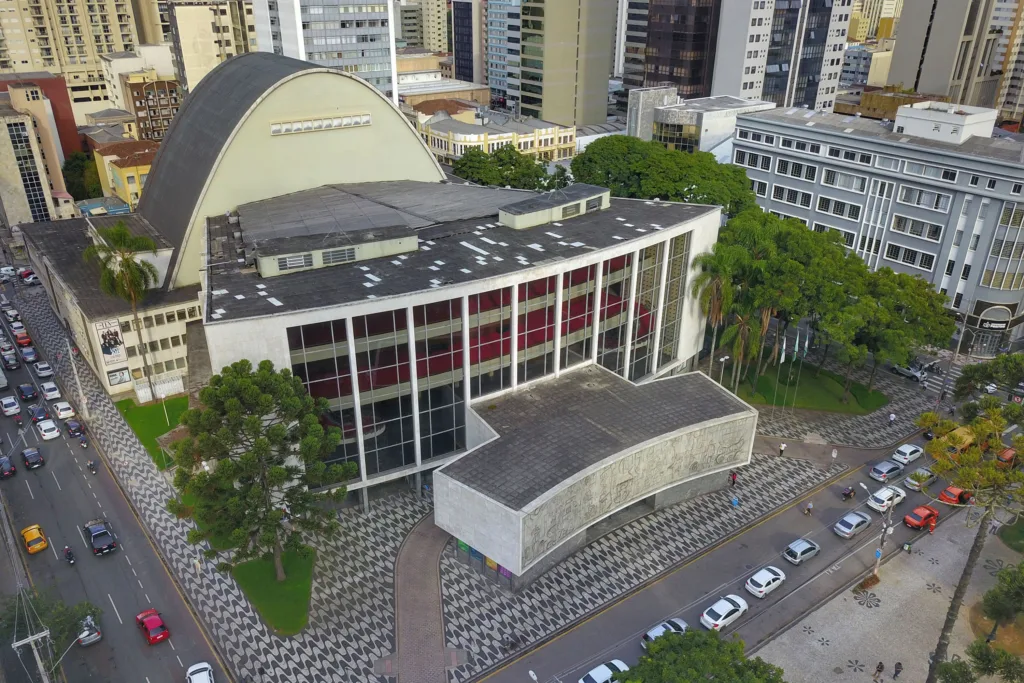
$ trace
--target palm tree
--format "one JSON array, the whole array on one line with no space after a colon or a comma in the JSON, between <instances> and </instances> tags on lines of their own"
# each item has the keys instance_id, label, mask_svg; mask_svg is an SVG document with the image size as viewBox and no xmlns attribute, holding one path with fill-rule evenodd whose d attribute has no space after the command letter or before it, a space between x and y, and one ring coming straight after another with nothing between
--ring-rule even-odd
<instances>
[{"instance_id":1,"label":"palm tree","mask_svg":"<svg viewBox=\"0 0 1024 683\"><path fill-rule=\"evenodd\" d=\"M757 312L748 307L741 307L734 312L733 323L723 333L722 340L724 344L732 343L733 351L733 365L731 377L734 394L738 391L739 380L743 373L745 360L751 355L756 348L757 341L761 338L760 320Z\"/></svg>"},{"instance_id":2,"label":"palm tree","mask_svg":"<svg viewBox=\"0 0 1024 683\"><path fill-rule=\"evenodd\" d=\"M133 318L133 326L137 330L144 364L144 370L151 394L151 399L155 397L148 361L147 346L142 334L142 327L137 310L138 304L144 297L147 290L157 284L159 276L157 268L150 262L139 257L143 253L156 254L156 244L151 238L132 234L122 220L112 226L98 230L101 241L86 248L83 257L88 262L98 263L101 268L99 287L105 293L122 299L130 304Z\"/></svg>"},{"instance_id":3,"label":"palm tree","mask_svg":"<svg viewBox=\"0 0 1024 683\"><path fill-rule=\"evenodd\" d=\"M718 331L724 322L732 306L734 290L732 276L738 261L738 254L735 247L718 242L712 246L712 251L699 254L694 258L692 267L700 271L695 277L691 285L691 294L697 298L702 312L711 326L713 332L708 372L709 377L713 377L714 352L716 348Z\"/></svg>"}]
</instances>

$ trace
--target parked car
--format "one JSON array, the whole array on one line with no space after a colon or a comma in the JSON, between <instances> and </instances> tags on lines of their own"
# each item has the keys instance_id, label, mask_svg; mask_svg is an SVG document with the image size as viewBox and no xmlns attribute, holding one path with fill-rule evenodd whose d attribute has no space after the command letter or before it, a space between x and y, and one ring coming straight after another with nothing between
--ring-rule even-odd
<instances>
[{"instance_id":1,"label":"parked car","mask_svg":"<svg viewBox=\"0 0 1024 683\"><path fill-rule=\"evenodd\" d=\"M926 373L920 370L905 366L893 365L890 369L891 373L910 379L916 382L920 382L926 377Z\"/></svg>"},{"instance_id":2,"label":"parked car","mask_svg":"<svg viewBox=\"0 0 1024 683\"><path fill-rule=\"evenodd\" d=\"M773 566L768 566L761 569L748 579L744 586L747 591L756 597L763 599L782 584L786 578L785 574L780 570Z\"/></svg>"},{"instance_id":3,"label":"parked car","mask_svg":"<svg viewBox=\"0 0 1024 683\"><path fill-rule=\"evenodd\" d=\"M906 465L922 456L924 451L922 447L912 444L902 444L890 458L894 461Z\"/></svg>"},{"instance_id":4,"label":"parked car","mask_svg":"<svg viewBox=\"0 0 1024 683\"><path fill-rule=\"evenodd\" d=\"M912 473L903 481L903 485L908 489L915 491L920 491L924 488L929 486L937 481L938 477L928 467L920 467Z\"/></svg>"},{"instance_id":5,"label":"parked car","mask_svg":"<svg viewBox=\"0 0 1024 683\"><path fill-rule=\"evenodd\" d=\"M876 492L870 496L867 502L868 507L873 509L880 513L884 513L890 508L904 501L906 497L906 492L901 488L894 486L886 486Z\"/></svg>"},{"instance_id":6,"label":"parked car","mask_svg":"<svg viewBox=\"0 0 1024 683\"><path fill-rule=\"evenodd\" d=\"M10 276L14 276L16 273L14 266L4 266L0 268L0 274Z\"/></svg>"},{"instance_id":7,"label":"parked car","mask_svg":"<svg viewBox=\"0 0 1024 683\"><path fill-rule=\"evenodd\" d=\"M1011 469L1017 466L1018 462L1016 458L1016 450L1012 448L1003 448L997 455L997 467L1001 469Z\"/></svg>"},{"instance_id":8,"label":"parked car","mask_svg":"<svg viewBox=\"0 0 1024 683\"><path fill-rule=\"evenodd\" d=\"M738 595L731 594L721 598L703 612L700 619L702 625L711 630L719 631L739 619L748 609L747 603Z\"/></svg>"},{"instance_id":9,"label":"parked car","mask_svg":"<svg viewBox=\"0 0 1024 683\"><path fill-rule=\"evenodd\" d=\"M906 526L912 529L920 530L926 527L933 520L937 520L939 516L939 512L935 507L924 505L916 508L904 517L904 522Z\"/></svg>"},{"instance_id":10,"label":"parked car","mask_svg":"<svg viewBox=\"0 0 1024 683\"><path fill-rule=\"evenodd\" d=\"M848 539L852 538L865 529L870 525L871 519L866 513L860 512L849 512L840 519L833 527L834 532L841 537Z\"/></svg>"},{"instance_id":11,"label":"parked car","mask_svg":"<svg viewBox=\"0 0 1024 683\"><path fill-rule=\"evenodd\" d=\"M41 280L34 274L30 274L22 279L23 284L31 286L41 285Z\"/></svg>"},{"instance_id":12,"label":"parked car","mask_svg":"<svg viewBox=\"0 0 1024 683\"><path fill-rule=\"evenodd\" d=\"M899 476L903 472L904 466L891 460L887 460L878 463L869 470L869 476L873 479L885 483L894 478Z\"/></svg>"},{"instance_id":13,"label":"parked car","mask_svg":"<svg viewBox=\"0 0 1024 683\"><path fill-rule=\"evenodd\" d=\"M799 565L816 555L820 552L820 546L816 543L808 539L799 538L788 545L783 554L785 559L795 565Z\"/></svg>"},{"instance_id":14,"label":"parked car","mask_svg":"<svg viewBox=\"0 0 1024 683\"><path fill-rule=\"evenodd\" d=\"M681 619L677 618L670 618L651 628L642 636L641 645L644 649L647 649L648 643L667 633L676 633L681 634L685 632L688 627L687 623Z\"/></svg>"},{"instance_id":15,"label":"parked car","mask_svg":"<svg viewBox=\"0 0 1024 683\"><path fill-rule=\"evenodd\" d=\"M939 494L938 499L941 502L953 505L961 505L968 504L973 496L971 493L955 486L949 486Z\"/></svg>"},{"instance_id":16,"label":"parked car","mask_svg":"<svg viewBox=\"0 0 1024 683\"><path fill-rule=\"evenodd\" d=\"M579 679L579 683L610 683L615 674L628 671L629 667L621 660L615 659L600 665L588 672L583 678Z\"/></svg>"},{"instance_id":17,"label":"parked car","mask_svg":"<svg viewBox=\"0 0 1024 683\"><path fill-rule=\"evenodd\" d=\"M998 390L998 386L993 383L988 383L984 388L985 393L990 394L995 394Z\"/></svg>"}]
</instances>

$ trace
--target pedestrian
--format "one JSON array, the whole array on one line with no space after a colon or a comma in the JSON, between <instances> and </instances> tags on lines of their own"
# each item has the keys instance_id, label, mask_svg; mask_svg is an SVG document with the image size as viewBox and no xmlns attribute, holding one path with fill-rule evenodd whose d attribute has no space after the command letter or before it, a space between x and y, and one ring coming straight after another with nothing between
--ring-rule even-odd
<instances>
[{"instance_id":1,"label":"pedestrian","mask_svg":"<svg viewBox=\"0 0 1024 683\"><path fill-rule=\"evenodd\" d=\"M934 535L934 531L936 526L936 520L933 516L929 522L929 533Z\"/></svg>"},{"instance_id":2,"label":"pedestrian","mask_svg":"<svg viewBox=\"0 0 1024 683\"><path fill-rule=\"evenodd\" d=\"M939 399L940 403L944 401L947 395L947 392L944 388L941 393Z\"/></svg>"},{"instance_id":3,"label":"pedestrian","mask_svg":"<svg viewBox=\"0 0 1024 683\"><path fill-rule=\"evenodd\" d=\"M731 471L730 476L731 486L735 487L737 478L737 474L735 471Z\"/></svg>"},{"instance_id":4,"label":"pedestrian","mask_svg":"<svg viewBox=\"0 0 1024 683\"><path fill-rule=\"evenodd\" d=\"M779 445L779 455L782 456L784 455L784 451L786 450L787 446L787 444L783 443Z\"/></svg>"},{"instance_id":5,"label":"pedestrian","mask_svg":"<svg viewBox=\"0 0 1024 683\"><path fill-rule=\"evenodd\" d=\"M740 502L738 496L734 495L732 499L731 500L731 504L734 509L738 509L740 505Z\"/></svg>"},{"instance_id":6,"label":"pedestrian","mask_svg":"<svg viewBox=\"0 0 1024 683\"><path fill-rule=\"evenodd\" d=\"M955 414L955 404L949 407L948 412L951 417L956 415Z\"/></svg>"},{"instance_id":7,"label":"pedestrian","mask_svg":"<svg viewBox=\"0 0 1024 683\"><path fill-rule=\"evenodd\" d=\"M893 678L894 680L898 679L903 670L903 666L901 662L897 662L894 667L894 674Z\"/></svg>"},{"instance_id":8,"label":"pedestrian","mask_svg":"<svg viewBox=\"0 0 1024 683\"><path fill-rule=\"evenodd\" d=\"M895 414L890 412L889 417L889 425L892 426L894 425L896 418Z\"/></svg>"},{"instance_id":9,"label":"pedestrian","mask_svg":"<svg viewBox=\"0 0 1024 683\"><path fill-rule=\"evenodd\" d=\"M876 667L874 675L873 680L877 682L882 680L882 675L884 671L884 663L880 661Z\"/></svg>"}]
</instances>

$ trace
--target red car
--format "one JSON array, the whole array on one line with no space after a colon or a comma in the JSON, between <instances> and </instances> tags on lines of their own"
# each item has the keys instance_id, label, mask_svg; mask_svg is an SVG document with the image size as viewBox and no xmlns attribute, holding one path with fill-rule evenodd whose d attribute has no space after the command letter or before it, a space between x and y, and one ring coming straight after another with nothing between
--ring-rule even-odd
<instances>
[{"instance_id":1,"label":"red car","mask_svg":"<svg viewBox=\"0 0 1024 683\"><path fill-rule=\"evenodd\" d=\"M933 521L937 521L939 514L938 510L931 506L924 505L916 508L904 517L904 522L906 526L912 529L921 530L925 528Z\"/></svg>"},{"instance_id":2,"label":"red car","mask_svg":"<svg viewBox=\"0 0 1024 683\"><path fill-rule=\"evenodd\" d=\"M29 336L25 333L17 333L14 338L17 345L22 347L26 347L32 345L32 341Z\"/></svg>"},{"instance_id":3,"label":"red car","mask_svg":"<svg viewBox=\"0 0 1024 683\"><path fill-rule=\"evenodd\" d=\"M159 612L155 609L149 609L144 611L136 616L136 623L142 632L148 644L153 645L168 639L170 637L170 633L163 620Z\"/></svg>"},{"instance_id":4,"label":"red car","mask_svg":"<svg viewBox=\"0 0 1024 683\"><path fill-rule=\"evenodd\" d=\"M938 497L938 501L953 505L961 505L968 504L973 496L971 493L955 486L948 486Z\"/></svg>"}]
</instances>

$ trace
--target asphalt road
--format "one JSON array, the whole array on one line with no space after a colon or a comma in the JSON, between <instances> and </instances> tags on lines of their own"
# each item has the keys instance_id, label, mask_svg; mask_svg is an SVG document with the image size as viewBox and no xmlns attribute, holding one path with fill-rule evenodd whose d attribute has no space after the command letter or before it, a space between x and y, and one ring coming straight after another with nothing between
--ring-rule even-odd
<instances>
[{"instance_id":1,"label":"asphalt road","mask_svg":"<svg viewBox=\"0 0 1024 683\"><path fill-rule=\"evenodd\" d=\"M215 666L217 682L228 681L202 632L117 485L98 456L92 442L83 450L76 438L68 439L61 420L61 438L43 442L27 418L22 438L12 417L0 417L0 436L17 469L16 476L0 482L8 496L17 531L32 524L41 524L51 549L25 558L35 586L52 587L66 603L73 604L85 599L104 610L100 622L104 640L88 648L73 647L62 662L69 683L88 681L166 683L185 681L185 668L202 660ZM82 524L100 517L111 523L121 549L104 556L92 556L90 541L82 535ZM152 607L159 609L171 633L170 640L149 647L134 622L135 614ZM43 381L24 362L18 370L4 372L10 385L0 396L16 395L18 384L31 383L38 387ZM40 448L46 466L30 471L24 467L20 454L25 445ZM61 551L66 544L73 549L77 561L73 567L64 561ZM75 404L76 391L61 385L62 400ZM98 462L98 474L91 474L86 465L89 458ZM7 319L1 315L4 335L13 340ZM32 305L23 296L11 300L17 305ZM20 400L24 417L29 406ZM55 648L63 650L68 644L54 643ZM46 305L40 296L34 305Z\"/></svg>"},{"instance_id":2,"label":"asphalt road","mask_svg":"<svg viewBox=\"0 0 1024 683\"><path fill-rule=\"evenodd\" d=\"M682 567L648 587L611 606L534 651L525 654L491 675L488 683L520 683L531 680L531 671L541 683L577 681L602 662L617 658L631 666L642 656L641 635L668 617L680 617L692 628L700 628L700 614L722 596L735 593L746 601L750 610L722 633L735 633L752 649L873 566L883 517L865 505L869 495L859 484L864 482L872 494L883 486L866 475L874 459L839 480L767 518L729 542ZM898 525L886 543L885 553L900 552L903 543L921 534L902 525L903 516L917 506L930 503L927 495L904 488L898 479L892 482L906 491L908 497L894 509L892 519ZM788 579L765 599L757 599L743 588L748 577L767 564L781 569ZM847 512L855 510L869 513L873 523L852 540L842 539L831 528ZM798 537L811 538L821 546L821 553L796 567L780 556L787 545ZM855 500L843 502L841 491L852 484L858 490ZM940 512L940 521L959 509L931 502ZM905 476L929 461L925 455L905 468ZM808 498L814 502L813 514L806 516L801 510ZM938 482L928 489L936 496L944 486ZM884 582L884 564L880 574Z\"/></svg>"}]
</instances>

